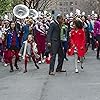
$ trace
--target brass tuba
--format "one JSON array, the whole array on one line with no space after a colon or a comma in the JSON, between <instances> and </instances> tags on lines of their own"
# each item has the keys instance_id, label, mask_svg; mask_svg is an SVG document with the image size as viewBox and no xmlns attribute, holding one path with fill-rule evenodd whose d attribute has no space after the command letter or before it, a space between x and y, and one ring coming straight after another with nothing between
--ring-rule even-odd
<instances>
[{"instance_id":1,"label":"brass tuba","mask_svg":"<svg viewBox=\"0 0 100 100\"><path fill-rule=\"evenodd\" d=\"M29 12L29 17L33 19L34 20L38 18L38 12L34 9L30 9Z\"/></svg>"},{"instance_id":2,"label":"brass tuba","mask_svg":"<svg viewBox=\"0 0 100 100\"><path fill-rule=\"evenodd\" d=\"M20 5L16 5L13 10L13 12L14 16L15 16L20 19L25 19L23 18L29 17L35 20L36 19L38 18L38 12L34 9L30 9L26 6L22 4L18 4Z\"/></svg>"},{"instance_id":3,"label":"brass tuba","mask_svg":"<svg viewBox=\"0 0 100 100\"><path fill-rule=\"evenodd\" d=\"M22 4L18 4L20 5L17 5L14 7L13 12L14 16L15 16L20 19L23 19L29 16L29 11L28 7Z\"/></svg>"}]
</instances>

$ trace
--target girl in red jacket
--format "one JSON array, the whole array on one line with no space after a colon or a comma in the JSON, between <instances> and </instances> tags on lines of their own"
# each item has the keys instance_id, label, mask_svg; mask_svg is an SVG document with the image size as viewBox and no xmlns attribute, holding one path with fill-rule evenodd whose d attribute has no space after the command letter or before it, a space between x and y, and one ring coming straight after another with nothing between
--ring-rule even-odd
<instances>
[{"instance_id":1,"label":"girl in red jacket","mask_svg":"<svg viewBox=\"0 0 100 100\"><path fill-rule=\"evenodd\" d=\"M84 31L82 22L78 19L79 20L75 20L74 23L74 28L71 30L70 35L70 47L68 51L69 53L69 55L73 55L74 53L75 48L77 50L77 54L78 58L80 58L84 57L84 56L86 52L86 42L85 31ZM75 69L75 72L78 72L78 69Z\"/></svg>"}]
</instances>

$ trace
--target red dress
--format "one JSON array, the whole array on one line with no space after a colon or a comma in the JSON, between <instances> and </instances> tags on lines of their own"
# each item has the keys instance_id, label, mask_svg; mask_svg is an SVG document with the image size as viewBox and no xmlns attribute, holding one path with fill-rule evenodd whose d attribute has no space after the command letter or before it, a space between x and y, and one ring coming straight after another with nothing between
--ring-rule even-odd
<instances>
[{"instance_id":1,"label":"red dress","mask_svg":"<svg viewBox=\"0 0 100 100\"><path fill-rule=\"evenodd\" d=\"M71 35L70 38L70 47L68 51L69 56L70 55L73 55L74 54L75 46L77 49L77 53L79 57L83 57L85 55L86 51L86 40L85 33L84 29L78 29L77 31L74 29L73 29L70 34Z\"/></svg>"}]
</instances>

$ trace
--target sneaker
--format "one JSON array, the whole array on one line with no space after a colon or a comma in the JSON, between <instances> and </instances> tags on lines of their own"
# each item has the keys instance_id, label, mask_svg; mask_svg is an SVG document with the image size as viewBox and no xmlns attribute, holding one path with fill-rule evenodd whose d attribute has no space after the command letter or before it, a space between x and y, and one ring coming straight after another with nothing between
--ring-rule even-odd
<instances>
[{"instance_id":1,"label":"sneaker","mask_svg":"<svg viewBox=\"0 0 100 100\"><path fill-rule=\"evenodd\" d=\"M39 61L38 64L41 64L43 62Z\"/></svg>"},{"instance_id":2,"label":"sneaker","mask_svg":"<svg viewBox=\"0 0 100 100\"><path fill-rule=\"evenodd\" d=\"M97 48L95 48L94 51L97 51Z\"/></svg>"},{"instance_id":3,"label":"sneaker","mask_svg":"<svg viewBox=\"0 0 100 100\"><path fill-rule=\"evenodd\" d=\"M49 72L49 75L54 76L55 76L55 73L53 72Z\"/></svg>"},{"instance_id":4,"label":"sneaker","mask_svg":"<svg viewBox=\"0 0 100 100\"><path fill-rule=\"evenodd\" d=\"M45 59L44 60L43 58L42 63L45 63Z\"/></svg>"},{"instance_id":5,"label":"sneaker","mask_svg":"<svg viewBox=\"0 0 100 100\"><path fill-rule=\"evenodd\" d=\"M78 73L79 72L78 69L75 69L75 73Z\"/></svg>"},{"instance_id":6,"label":"sneaker","mask_svg":"<svg viewBox=\"0 0 100 100\"><path fill-rule=\"evenodd\" d=\"M77 63L80 63L80 60L77 60Z\"/></svg>"},{"instance_id":7,"label":"sneaker","mask_svg":"<svg viewBox=\"0 0 100 100\"><path fill-rule=\"evenodd\" d=\"M4 66L5 67L7 67L9 65L5 63Z\"/></svg>"}]
</instances>

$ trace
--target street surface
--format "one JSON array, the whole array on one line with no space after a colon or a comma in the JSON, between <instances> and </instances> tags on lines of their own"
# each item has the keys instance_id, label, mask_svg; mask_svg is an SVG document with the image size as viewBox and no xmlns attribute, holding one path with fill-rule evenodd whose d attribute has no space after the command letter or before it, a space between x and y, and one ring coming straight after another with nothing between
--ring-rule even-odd
<instances>
[{"instance_id":1,"label":"street surface","mask_svg":"<svg viewBox=\"0 0 100 100\"><path fill-rule=\"evenodd\" d=\"M48 68L49 68L47 64L41 64L39 70L35 69L34 64L31 62L28 66L28 72L24 74L23 72L24 70L24 66L23 62L19 62L20 71L16 71L13 73L9 73L9 65L8 67L4 67L1 62L0 65L0 100L100 100L100 60L97 60L96 57L96 51L89 50L89 51L86 56L86 58L84 62L84 71L81 70L80 65L79 63L78 67L79 65L79 73L75 73L74 62L74 57L68 57L69 61L64 61L64 64L63 69L67 69L67 73L56 73L56 76L49 76L48 73ZM56 64L57 66L57 63ZM56 66L55 67L56 69Z\"/></svg>"}]
</instances>

